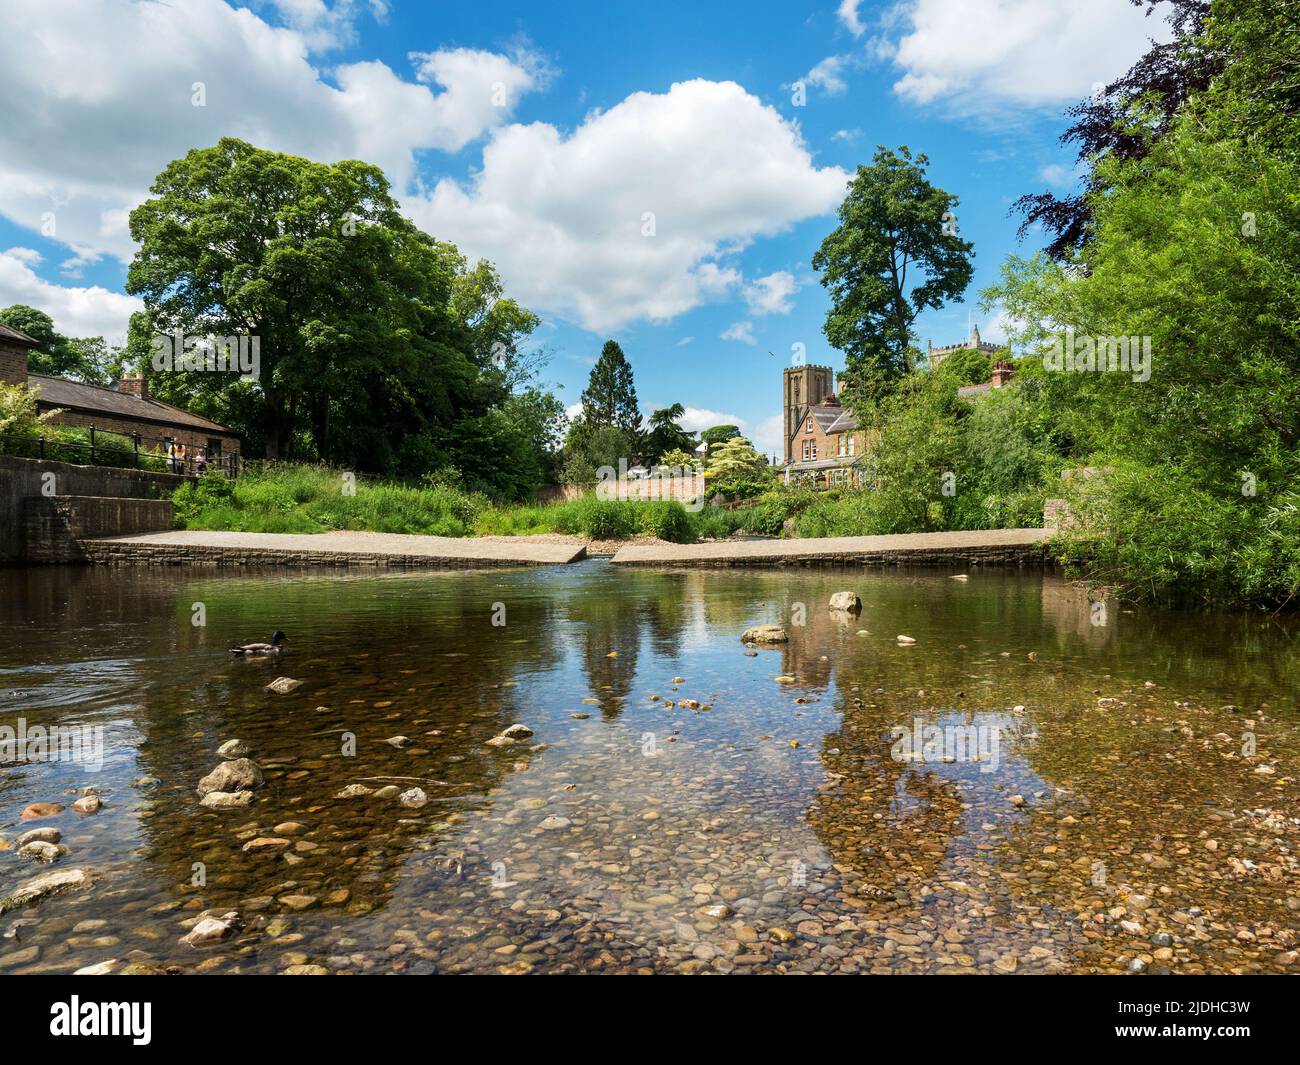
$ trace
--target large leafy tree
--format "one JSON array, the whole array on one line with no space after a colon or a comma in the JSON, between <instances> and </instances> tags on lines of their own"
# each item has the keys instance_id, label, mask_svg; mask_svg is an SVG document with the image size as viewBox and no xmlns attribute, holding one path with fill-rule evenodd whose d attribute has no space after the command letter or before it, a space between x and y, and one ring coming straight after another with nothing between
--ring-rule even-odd
<instances>
[{"instance_id":1,"label":"large leafy tree","mask_svg":"<svg viewBox=\"0 0 1300 1065\"><path fill-rule=\"evenodd\" d=\"M746 480L769 480L773 473L765 458L755 450L748 440L740 436L734 436L710 448L706 463L706 476L710 484L724 486Z\"/></svg>"},{"instance_id":2,"label":"large leafy tree","mask_svg":"<svg viewBox=\"0 0 1300 1065\"><path fill-rule=\"evenodd\" d=\"M882 146L877 149L871 166L860 166L839 209L840 224L825 239L811 261L832 299L823 330L830 344L845 352L849 401L859 406L882 398L916 368L911 325L920 312L960 298L972 276L972 245L957 236L954 211L958 198L931 184L926 177L927 157L902 146L897 153Z\"/></svg>"},{"instance_id":3,"label":"large leafy tree","mask_svg":"<svg viewBox=\"0 0 1300 1065\"><path fill-rule=\"evenodd\" d=\"M501 428L481 421L504 402L519 340L535 326L536 318L502 296L499 279L486 263L470 269L454 246L433 240L402 216L381 170L358 160L323 164L226 139L172 162L154 181L151 198L131 213L131 230L140 247L129 269L127 290L144 298L145 315L133 322L131 351L144 362L151 338L161 333L257 337L261 362L255 381L240 381L235 373L190 371L168 375L156 388L239 428L270 457L316 458L385 472L418 472L446 464L474 467L496 461L481 445Z\"/></svg>"},{"instance_id":4,"label":"large leafy tree","mask_svg":"<svg viewBox=\"0 0 1300 1065\"><path fill-rule=\"evenodd\" d=\"M612 426L635 438L641 432L641 415L639 411L631 366L618 343L612 339L605 342L598 360L590 372L588 385L582 394L582 422L589 428Z\"/></svg>"}]
</instances>

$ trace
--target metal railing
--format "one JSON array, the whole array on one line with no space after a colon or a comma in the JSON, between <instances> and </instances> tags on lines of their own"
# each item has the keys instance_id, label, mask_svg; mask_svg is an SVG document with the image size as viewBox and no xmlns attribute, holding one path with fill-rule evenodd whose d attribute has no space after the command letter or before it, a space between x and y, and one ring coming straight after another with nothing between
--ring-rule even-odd
<instances>
[{"instance_id":1,"label":"metal railing","mask_svg":"<svg viewBox=\"0 0 1300 1065\"><path fill-rule=\"evenodd\" d=\"M68 462L81 465L142 469L194 477L209 471L220 471L233 479L239 476L243 464L238 453L213 453L205 448L186 448L183 456L171 448L175 440L169 437L146 437L139 433L127 434L99 430L92 424L85 429L87 439L81 440L57 434L0 434L0 454Z\"/></svg>"}]
</instances>

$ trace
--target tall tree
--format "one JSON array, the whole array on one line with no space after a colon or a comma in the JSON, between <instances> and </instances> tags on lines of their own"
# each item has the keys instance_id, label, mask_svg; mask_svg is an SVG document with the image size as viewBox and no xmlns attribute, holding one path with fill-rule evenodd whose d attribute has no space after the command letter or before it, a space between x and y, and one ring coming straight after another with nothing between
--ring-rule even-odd
<instances>
[{"instance_id":1,"label":"tall tree","mask_svg":"<svg viewBox=\"0 0 1300 1065\"><path fill-rule=\"evenodd\" d=\"M135 352L157 334L257 338L261 352L255 381L241 383L237 373L193 371L173 376L162 386L209 413L226 417L273 457L317 458L379 471L419 472L449 458L479 464L492 460L484 449L463 450L463 440L496 434L480 420L504 403L515 343L537 320L502 296L496 274L485 263L471 269L454 246L434 240L401 215L381 170L358 160L321 164L227 139L170 163L154 182L150 198L131 213L131 234L141 245L129 269L127 290L145 299L145 321L134 324ZM474 432L457 432L461 420Z\"/></svg>"},{"instance_id":2,"label":"tall tree","mask_svg":"<svg viewBox=\"0 0 1300 1065\"><path fill-rule=\"evenodd\" d=\"M958 237L954 210L959 199L928 182L925 171L929 159L922 153L914 157L905 145L895 152L880 145L870 166L859 166L839 211L840 225L826 237L811 261L833 301L823 329L830 344L845 352L847 392L851 403L872 403L888 393L916 367L911 326L922 309L941 307L947 300L960 299L972 276L973 245Z\"/></svg>"},{"instance_id":3,"label":"tall tree","mask_svg":"<svg viewBox=\"0 0 1300 1065\"><path fill-rule=\"evenodd\" d=\"M600 355L589 376L588 386L582 393L582 422L589 428L616 427L635 439L641 432L641 420L631 367L618 343L611 338L605 342Z\"/></svg>"}]
</instances>

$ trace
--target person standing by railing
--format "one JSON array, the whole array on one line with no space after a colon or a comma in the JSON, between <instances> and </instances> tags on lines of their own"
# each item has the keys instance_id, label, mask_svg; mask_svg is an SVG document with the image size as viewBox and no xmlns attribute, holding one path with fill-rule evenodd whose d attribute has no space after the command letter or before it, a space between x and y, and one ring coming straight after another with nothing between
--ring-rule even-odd
<instances>
[{"instance_id":1,"label":"person standing by railing","mask_svg":"<svg viewBox=\"0 0 1300 1065\"><path fill-rule=\"evenodd\" d=\"M186 475L188 471L187 466L188 459L186 447L183 442L178 442L176 446L177 474Z\"/></svg>"}]
</instances>

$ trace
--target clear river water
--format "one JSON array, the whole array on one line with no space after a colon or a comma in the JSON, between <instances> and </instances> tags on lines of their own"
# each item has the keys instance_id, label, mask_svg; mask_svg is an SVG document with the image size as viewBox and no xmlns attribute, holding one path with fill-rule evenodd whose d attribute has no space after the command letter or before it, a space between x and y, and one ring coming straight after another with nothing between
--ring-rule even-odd
<instances>
[{"instance_id":1,"label":"clear river water","mask_svg":"<svg viewBox=\"0 0 1300 1065\"><path fill-rule=\"evenodd\" d=\"M62 727L103 741L102 764L32 755L0 766L0 973L72 972L92 965L116 972L1297 972L1295 930L1300 913L1300 663L1296 618L1127 609L1038 571L778 570L622 570L594 559L567 567L459 572L370 573L42 567L0 570L0 728ZM236 738L264 776L249 805L214 810L195 790ZM232 659L228 646L268 638L276 628L289 633L288 651L277 661ZM72 889L22 903L22 886L66 869L86 874ZM197 946L183 939L203 916L240 915L221 940ZM758 624L783 624L790 640L772 647L742 645L741 632ZM38 827L57 830L57 858L46 864L19 840ZM863 598L859 616L829 611L829 596L847 589ZM278 675L304 682L286 695L265 690ZM72 809L87 788L103 802L92 814ZM533 735L490 746L513 723ZM419 788L427 801L409 806L396 796Z\"/></svg>"}]
</instances>

